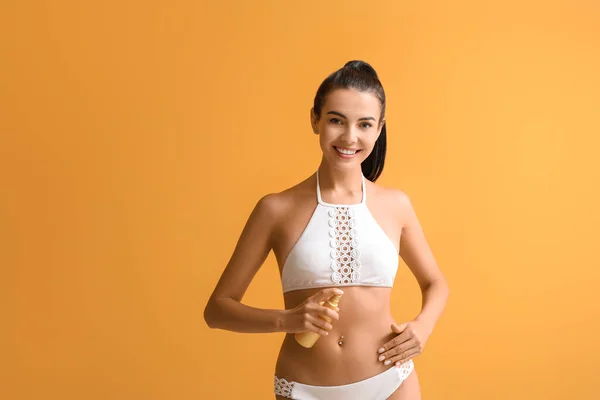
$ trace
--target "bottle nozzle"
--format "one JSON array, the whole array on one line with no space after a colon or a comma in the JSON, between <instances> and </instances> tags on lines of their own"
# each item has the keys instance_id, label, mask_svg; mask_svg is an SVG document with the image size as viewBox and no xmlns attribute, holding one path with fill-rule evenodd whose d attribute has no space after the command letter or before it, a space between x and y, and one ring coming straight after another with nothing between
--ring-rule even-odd
<instances>
[{"instance_id":1,"label":"bottle nozzle","mask_svg":"<svg viewBox=\"0 0 600 400\"><path fill-rule=\"evenodd\" d=\"M332 306L337 307L342 296L341 294L335 294L329 299L328 300L328 304L329 302Z\"/></svg>"}]
</instances>

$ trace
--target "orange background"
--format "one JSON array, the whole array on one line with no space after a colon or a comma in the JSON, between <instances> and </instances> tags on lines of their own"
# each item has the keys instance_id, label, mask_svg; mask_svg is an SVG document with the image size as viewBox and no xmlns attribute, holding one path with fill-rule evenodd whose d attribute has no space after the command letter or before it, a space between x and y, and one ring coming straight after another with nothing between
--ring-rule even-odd
<instances>
[{"instance_id":1,"label":"orange background","mask_svg":"<svg viewBox=\"0 0 600 400\"><path fill-rule=\"evenodd\" d=\"M0 290L0 399L273 399L272 376L283 333L257 335L211 330L203 323L203 308L230 256L249 213L260 196L288 188L315 171L322 155L309 124L309 110L317 87L328 74L352 59L365 59L377 69L388 95L388 156L380 184L400 188L411 196L429 241L452 290L448 305L422 355L415 359L425 399L597 399L600 368L598 247L600 161L600 5L597 1L455 2L431 1L254 1L232 2L172 1L10 1L0 4ZM259 308L284 307L275 260L272 253L251 284L243 302ZM399 322L416 316L421 300L416 282L402 262L393 294L393 315Z\"/></svg>"}]
</instances>

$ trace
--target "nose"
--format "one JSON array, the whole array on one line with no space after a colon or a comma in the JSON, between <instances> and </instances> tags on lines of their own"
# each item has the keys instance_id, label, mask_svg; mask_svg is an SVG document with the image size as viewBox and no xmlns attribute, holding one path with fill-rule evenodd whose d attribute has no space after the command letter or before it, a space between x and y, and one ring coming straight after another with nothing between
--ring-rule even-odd
<instances>
[{"instance_id":1,"label":"nose","mask_svg":"<svg viewBox=\"0 0 600 400\"><path fill-rule=\"evenodd\" d=\"M352 145L356 143L358 138L358 131L355 127L351 126L348 126L348 128L344 130L344 131L341 137L342 141L349 145Z\"/></svg>"}]
</instances>

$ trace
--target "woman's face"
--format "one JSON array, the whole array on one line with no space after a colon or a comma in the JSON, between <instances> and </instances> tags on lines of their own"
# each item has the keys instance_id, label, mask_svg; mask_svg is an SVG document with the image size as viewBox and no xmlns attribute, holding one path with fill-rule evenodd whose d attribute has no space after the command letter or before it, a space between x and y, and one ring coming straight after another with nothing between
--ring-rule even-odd
<instances>
[{"instance_id":1,"label":"woman's face","mask_svg":"<svg viewBox=\"0 0 600 400\"><path fill-rule=\"evenodd\" d=\"M378 98L372 92L363 92L352 89L337 89L327 95L321 111L321 116L319 121L311 108L311 122L314 132L319 134L319 139L324 158L333 166L340 166L344 168L352 168L358 166L369 156L380 133L384 120L380 121L381 107Z\"/></svg>"}]
</instances>

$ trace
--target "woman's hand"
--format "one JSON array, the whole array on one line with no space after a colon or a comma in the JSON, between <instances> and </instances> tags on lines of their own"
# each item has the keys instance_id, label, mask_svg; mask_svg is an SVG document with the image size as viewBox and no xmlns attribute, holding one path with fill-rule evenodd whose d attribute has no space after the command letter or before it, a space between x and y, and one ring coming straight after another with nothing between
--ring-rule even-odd
<instances>
[{"instance_id":1,"label":"woman's hand","mask_svg":"<svg viewBox=\"0 0 600 400\"><path fill-rule=\"evenodd\" d=\"M333 327L330 323L319 317L319 315L326 316L334 320L339 320L338 307L335 311L322 305L327 299L336 294L340 295L344 292L335 288L331 288L323 290L308 298L303 302L291 310L286 310L283 319L282 327L284 332L289 333L297 333L309 331L315 332L323 336L327 334Z\"/></svg>"},{"instance_id":2,"label":"woman's hand","mask_svg":"<svg viewBox=\"0 0 600 400\"><path fill-rule=\"evenodd\" d=\"M378 360L384 362L385 366L393 362L398 366L406 362L422 353L426 342L431 332L426 328L422 322L414 320L400 325L394 324L391 325L392 332L399 334L383 346L378 351Z\"/></svg>"}]
</instances>

